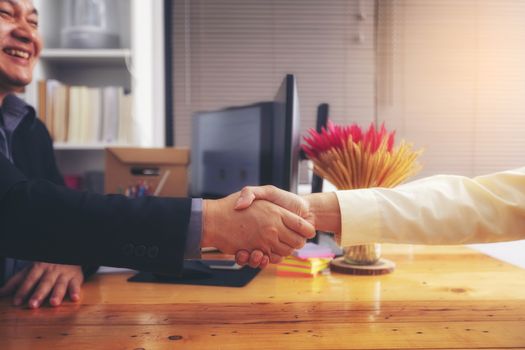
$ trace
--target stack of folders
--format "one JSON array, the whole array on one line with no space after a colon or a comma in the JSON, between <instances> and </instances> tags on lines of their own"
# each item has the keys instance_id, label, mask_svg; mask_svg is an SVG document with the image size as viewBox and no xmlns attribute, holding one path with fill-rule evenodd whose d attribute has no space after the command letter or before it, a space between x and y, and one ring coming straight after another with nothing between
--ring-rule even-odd
<instances>
[{"instance_id":1,"label":"stack of folders","mask_svg":"<svg viewBox=\"0 0 525 350\"><path fill-rule=\"evenodd\" d=\"M294 252L293 255L284 258L283 262L277 265L277 275L281 276L304 277L314 277L321 271L327 268L334 256L330 248L312 243L307 243L303 248Z\"/></svg>"}]
</instances>

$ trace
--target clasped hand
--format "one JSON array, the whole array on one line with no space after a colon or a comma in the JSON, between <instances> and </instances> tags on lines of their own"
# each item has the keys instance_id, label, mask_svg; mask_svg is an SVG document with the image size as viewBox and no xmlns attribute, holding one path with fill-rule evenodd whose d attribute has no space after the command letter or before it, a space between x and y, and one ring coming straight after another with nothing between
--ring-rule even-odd
<instances>
[{"instance_id":1,"label":"clasped hand","mask_svg":"<svg viewBox=\"0 0 525 350\"><path fill-rule=\"evenodd\" d=\"M245 187L239 194L235 209L239 211L244 211L260 202L269 202L302 218L310 224L309 228L315 227L315 229L325 232L329 232L335 234L334 238L339 244L341 236L341 212L336 194L334 192L318 193L309 194L304 196L299 196L272 186L263 186L261 187ZM256 249L252 250L244 248L240 250L236 253L236 260L238 264L243 265L248 264L252 267L259 267L264 268L269 263L264 251ZM313 237L314 232L308 238Z\"/></svg>"},{"instance_id":2,"label":"clasped hand","mask_svg":"<svg viewBox=\"0 0 525 350\"><path fill-rule=\"evenodd\" d=\"M235 207L236 210L244 210L252 205L256 199L268 201L297 215L308 221L314 228L314 236L316 222L314 213L311 209L310 202L305 198L272 186L265 186L257 187L247 186L241 191ZM236 262L240 265L248 265L254 268L265 268L268 264L267 256L260 250L252 250L251 252L245 249L236 252Z\"/></svg>"},{"instance_id":3,"label":"clasped hand","mask_svg":"<svg viewBox=\"0 0 525 350\"><path fill-rule=\"evenodd\" d=\"M290 255L294 249L298 249L304 246L306 239L314 237L316 229L304 214L308 212L304 202L294 200L295 208L291 211L269 201L261 200L255 201L248 207L243 206L242 200L239 204L239 198L243 198L243 192L238 192L219 200L205 200L203 206L203 236L201 240L201 246L213 246L228 254L234 254L240 250L253 251L263 259L259 264L263 263L263 268L268 262L275 263L280 262L284 256ZM256 189L268 192L274 191L275 187L271 186L264 186ZM240 204L243 210L235 210Z\"/></svg>"},{"instance_id":4,"label":"clasped hand","mask_svg":"<svg viewBox=\"0 0 525 350\"><path fill-rule=\"evenodd\" d=\"M241 265L248 264L253 267L265 268L268 263L279 263L283 257L291 254L295 250L303 247L307 239L315 237L314 219L311 213L308 202L303 198L272 186L262 186L260 187L248 187L223 199L211 201L204 201L203 214L203 237L201 241L201 246L212 246L216 247L225 253L233 254L237 253L236 260Z\"/></svg>"}]
</instances>

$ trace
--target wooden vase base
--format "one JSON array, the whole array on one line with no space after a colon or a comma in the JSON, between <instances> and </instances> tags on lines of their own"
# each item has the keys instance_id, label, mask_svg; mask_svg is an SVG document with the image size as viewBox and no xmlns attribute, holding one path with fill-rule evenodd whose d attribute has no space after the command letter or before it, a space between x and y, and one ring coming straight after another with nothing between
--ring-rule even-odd
<instances>
[{"instance_id":1,"label":"wooden vase base","mask_svg":"<svg viewBox=\"0 0 525 350\"><path fill-rule=\"evenodd\" d=\"M390 273L394 271L395 267L395 263L387 259L381 258L379 261L372 265L362 265L350 264L344 261L344 257L340 257L335 259L331 261L330 266L331 271L347 274L360 275L381 275Z\"/></svg>"}]
</instances>

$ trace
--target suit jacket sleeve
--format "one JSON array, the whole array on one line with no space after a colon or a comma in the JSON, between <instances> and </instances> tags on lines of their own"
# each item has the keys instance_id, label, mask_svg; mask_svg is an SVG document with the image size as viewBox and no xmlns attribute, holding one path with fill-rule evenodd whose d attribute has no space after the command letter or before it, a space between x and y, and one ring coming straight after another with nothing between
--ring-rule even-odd
<instances>
[{"instance_id":1,"label":"suit jacket sleeve","mask_svg":"<svg viewBox=\"0 0 525 350\"><path fill-rule=\"evenodd\" d=\"M41 134L45 136L39 138L43 144L42 149L44 153L43 158L47 160L45 172L48 180L58 185L65 185L64 179L58 168L55 157L53 147L53 143L49 132L44 124L40 120L36 119L35 121L41 129Z\"/></svg>"},{"instance_id":2,"label":"suit jacket sleeve","mask_svg":"<svg viewBox=\"0 0 525 350\"><path fill-rule=\"evenodd\" d=\"M2 227L0 231L0 255L23 259L69 264L86 265L102 265L131 268L157 272L176 273L181 271L187 230L191 208L191 198L162 198L148 197L137 199L129 199L120 195L102 195L71 190L44 180L28 180L4 157L0 155L0 220Z\"/></svg>"},{"instance_id":3,"label":"suit jacket sleeve","mask_svg":"<svg viewBox=\"0 0 525 350\"><path fill-rule=\"evenodd\" d=\"M46 127L39 119L35 119L34 122L35 123L34 127L38 130L34 135L43 135L38 137L34 141L41 143L40 148L43 154L41 156L43 160L46 160L44 172L46 176L46 179L55 184L65 186L64 178L58 169L55 158L53 148L52 140ZM98 265L83 265L82 268L83 274L85 279L96 273L99 267Z\"/></svg>"},{"instance_id":4,"label":"suit jacket sleeve","mask_svg":"<svg viewBox=\"0 0 525 350\"><path fill-rule=\"evenodd\" d=\"M378 188L343 191L336 192L340 206L342 222L341 246L356 244L378 242L424 244L464 244L493 242L525 239L525 168L512 170L478 177L472 179L461 176L440 175L423 179L391 189Z\"/></svg>"}]
</instances>

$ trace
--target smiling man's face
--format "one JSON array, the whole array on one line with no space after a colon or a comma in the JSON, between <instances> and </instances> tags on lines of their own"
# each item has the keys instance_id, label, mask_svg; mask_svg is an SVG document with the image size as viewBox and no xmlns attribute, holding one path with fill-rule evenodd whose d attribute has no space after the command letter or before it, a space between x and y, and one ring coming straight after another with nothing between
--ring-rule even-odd
<instances>
[{"instance_id":1,"label":"smiling man's face","mask_svg":"<svg viewBox=\"0 0 525 350\"><path fill-rule=\"evenodd\" d=\"M33 69L39 57L42 47L42 40L38 30L38 15L31 0L0 0L0 88L1 92L6 93L18 91L31 82Z\"/></svg>"}]
</instances>

